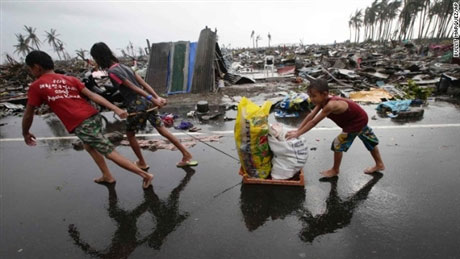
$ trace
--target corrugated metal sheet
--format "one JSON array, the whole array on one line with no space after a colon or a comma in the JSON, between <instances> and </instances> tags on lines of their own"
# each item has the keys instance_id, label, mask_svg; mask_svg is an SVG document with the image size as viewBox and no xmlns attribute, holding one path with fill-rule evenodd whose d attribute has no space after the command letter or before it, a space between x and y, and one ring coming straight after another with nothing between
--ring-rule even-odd
<instances>
[{"instance_id":1,"label":"corrugated metal sheet","mask_svg":"<svg viewBox=\"0 0 460 259\"><path fill-rule=\"evenodd\" d=\"M166 42L164 43L158 43L152 44L147 72L146 74L145 81L159 94L167 94L167 86L166 88L168 73L168 58L172 43L170 42Z\"/></svg>"},{"instance_id":2,"label":"corrugated metal sheet","mask_svg":"<svg viewBox=\"0 0 460 259\"><path fill-rule=\"evenodd\" d=\"M169 63L169 67L170 71L168 75L168 94L185 93L187 92L187 84L189 68L189 42L182 41L173 43L170 54Z\"/></svg>"},{"instance_id":3,"label":"corrugated metal sheet","mask_svg":"<svg viewBox=\"0 0 460 259\"><path fill-rule=\"evenodd\" d=\"M251 84L255 83L255 80L251 79L252 78L244 77L239 75L228 73L226 73L224 77L224 79L232 84Z\"/></svg>"},{"instance_id":4,"label":"corrugated metal sheet","mask_svg":"<svg viewBox=\"0 0 460 259\"><path fill-rule=\"evenodd\" d=\"M192 84L192 93L196 93L213 91L215 88L215 72L214 61L215 55L216 37L216 33L211 31L209 28L206 28L201 31L198 43L196 54L196 58L195 62L193 79Z\"/></svg>"}]
</instances>

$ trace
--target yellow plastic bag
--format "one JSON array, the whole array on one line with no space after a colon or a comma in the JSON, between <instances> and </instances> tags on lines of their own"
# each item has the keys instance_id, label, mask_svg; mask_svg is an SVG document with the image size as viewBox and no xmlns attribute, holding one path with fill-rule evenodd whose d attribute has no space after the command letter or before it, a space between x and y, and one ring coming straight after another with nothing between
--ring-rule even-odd
<instances>
[{"instance_id":1,"label":"yellow plastic bag","mask_svg":"<svg viewBox=\"0 0 460 259\"><path fill-rule=\"evenodd\" d=\"M244 173L252 177L261 178L265 179L269 176L271 169L272 152L270 150L268 143L268 129L269 131L268 117L272 103L267 101L260 107L245 97L244 96L238 105L238 110L234 132L237 150Z\"/></svg>"}]
</instances>

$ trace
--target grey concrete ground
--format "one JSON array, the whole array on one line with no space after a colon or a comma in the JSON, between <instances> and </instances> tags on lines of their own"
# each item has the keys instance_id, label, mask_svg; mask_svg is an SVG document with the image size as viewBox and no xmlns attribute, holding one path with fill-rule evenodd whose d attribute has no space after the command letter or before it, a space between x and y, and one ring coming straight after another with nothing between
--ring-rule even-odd
<instances>
[{"instance_id":1,"label":"grey concrete ground","mask_svg":"<svg viewBox=\"0 0 460 259\"><path fill-rule=\"evenodd\" d=\"M161 150L155 152L143 151L155 177L153 187L143 191L139 177L133 175L109 162L109 166L117 179L116 185L107 187L93 183L92 178L99 176L99 171L86 152L73 150L71 143L74 139L42 138L68 135L53 117L35 119L32 131L41 139L36 147L27 147L21 139L20 118L10 117L0 120L5 125L0 127L0 206L0 258L80 258L91 257L114 258L277 258L457 258L460 254L458 239L460 232L460 194L458 190L460 183L460 108L446 103L430 102L421 121L397 123L385 117L369 121L381 142L380 149L387 168L383 173L372 176L362 174L362 170L372 163L370 155L358 139L344 157L340 176L336 182L320 182L318 172L331 166L333 153L329 150L331 141L340 132L331 121L325 121L306 135L311 146L309 161L305 167L306 187L243 186L238 172L239 164L232 158L202 143L190 149L199 165L187 170L176 168L175 163L181 158L178 151ZM219 121L201 125L204 136L224 130L220 143L208 143L233 156L237 157L232 133L234 122ZM131 160L135 156L128 146L116 149ZM374 106L365 106L369 116L375 115Z\"/></svg>"}]
</instances>

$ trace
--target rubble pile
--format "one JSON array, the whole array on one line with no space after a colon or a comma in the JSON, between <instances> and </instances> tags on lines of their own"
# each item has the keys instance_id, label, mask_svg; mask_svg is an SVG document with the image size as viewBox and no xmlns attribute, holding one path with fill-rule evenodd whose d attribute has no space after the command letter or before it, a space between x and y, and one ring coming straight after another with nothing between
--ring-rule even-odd
<instances>
[{"instance_id":1,"label":"rubble pile","mask_svg":"<svg viewBox=\"0 0 460 259\"><path fill-rule=\"evenodd\" d=\"M24 96L28 88L27 87L30 82L32 82L32 78L30 77L26 68L23 64L17 63L8 63L10 64L0 66L0 96L1 100L8 100L16 98L20 98Z\"/></svg>"},{"instance_id":2,"label":"rubble pile","mask_svg":"<svg viewBox=\"0 0 460 259\"><path fill-rule=\"evenodd\" d=\"M396 98L415 98L426 99L434 89L441 93L446 93L449 86L457 86L460 76L460 61L452 58L452 43L432 44L427 43L417 45L413 42L403 41L404 42L347 44L319 45L282 47L253 50L233 50L231 57L231 70L239 72L243 74L266 68L263 58L269 55L274 57L274 64L278 71L288 66L295 66L296 83L308 83L308 78L324 78L328 80L331 87L336 89L342 96L349 97L351 92L364 90L383 89ZM440 82L442 77L449 79L444 88L440 90Z\"/></svg>"},{"instance_id":3,"label":"rubble pile","mask_svg":"<svg viewBox=\"0 0 460 259\"><path fill-rule=\"evenodd\" d=\"M288 80L298 86L297 90L304 91L310 80L320 78L327 79L334 95L340 95L363 103L379 103L386 100L399 99L420 99L425 100L434 93L460 97L460 60L452 57L452 43L448 42L434 43L426 42L416 43L407 41L382 43L370 42L355 44L344 43L327 45L297 45L249 49L237 49L215 48L220 58L217 65L220 78L224 73L223 80L218 80L220 90L229 85L243 84L266 81L270 78L280 82ZM29 74L25 65L14 61L0 66L0 103L25 104L27 100L26 93L30 84L33 80ZM74 59L55 62L55 71L82 79L94 68L88 60ZM136 57L125 56L120 58L120 62L129 66L143 77L148 77L148 56ZM5 116L11 113L10 105L2 105L0 109L0 116ZM256 89L257 83L246 87ZM14 109L15 114L21 109Z\"/></svg>"}]
</instances>

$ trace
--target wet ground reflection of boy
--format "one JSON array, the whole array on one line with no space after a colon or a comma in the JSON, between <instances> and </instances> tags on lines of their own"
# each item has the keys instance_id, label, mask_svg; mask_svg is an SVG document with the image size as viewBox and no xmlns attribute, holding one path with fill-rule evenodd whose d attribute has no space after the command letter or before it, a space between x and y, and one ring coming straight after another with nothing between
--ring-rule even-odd
<instances>
[{"instance_id":1,"label":"wet ground reflection of boy","mask_svg":"<svg viewBox=\"0 0 460 259\"><path fill-rule=\"evenodd\" d=\"M187 173L178 186L174 189L166 200L160 200L151 186L144 190L144 202L139 205L131 211L124 210L118 206L118 200L114 184L110 184L106 185L109 192L109 205L108 209L109 215L117 224L117 229L113 235L111 244L106 249L96 249L80 238L80 232L74 224L70 224L68 231L75 244L79 247L87 254L91 256L103 258L126 258L139 246L145 243L150 247L159 250L168 235L188 217L188 213L180 213L178 204L181 190L182 192L195 172L193 168L182 168ZM143 238L138 238L137 222L139 217L146 212L150 212L156 225L150 234Z\"/></svg>"},{"instance_id":2,"label":"wet ground reflection of boy","mask_svg":"<svg viewBox=\"0 0 460 259\"><path fill-rule=\"evenodd\" d=\"M300 216L300 220L304 223L304 227L301 231L300 236L301 240L305 242L312 242L317 237L329 233L333 233L337 230L345 227L350 224L354 211L360 203L366 200L373 186L379 181L383 174L379 172L372 173L373 178L368 182L359 190L350 197L343 201L338 195L337 190L337 176L327 180L331 185L329 196L326 202L326 211L322 214L314 216L307 210L303 208L303 215Z\"/></svg>"},{"instance_id":3,"label":"wet ground reflection of boy","mask_svg":"<svg viewBox=\"0 0 460 259\"><path fill-rule=\"evenodd\" d=\"M253 231L264 224L270 216L273 220L291 215L297 216L302 223L303 227L299 234L300 239L305 242L312 242L316 237L330 233L334 233L337 230L345 227L350 224L354 211L361 202L367 199L369 193L374 185L383 177L382 173L378 172L371 174L373 178L354 194L344 201L337 194L337 177L325 180L331 184L331 188L328 199L326 201L326 212L313 216L309 210L303 207L305 200L305 189L303 188L280 186L247 186L243 185L241 191L240 205L246 226L249 231Z\"/></svg>"}]
</instances>

